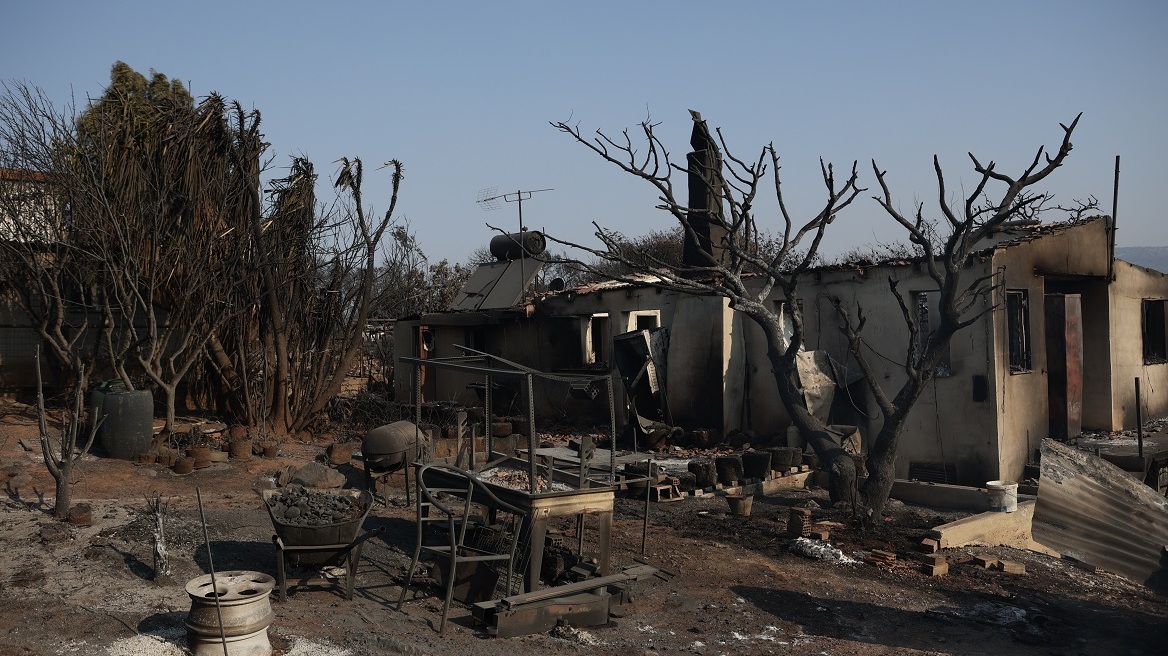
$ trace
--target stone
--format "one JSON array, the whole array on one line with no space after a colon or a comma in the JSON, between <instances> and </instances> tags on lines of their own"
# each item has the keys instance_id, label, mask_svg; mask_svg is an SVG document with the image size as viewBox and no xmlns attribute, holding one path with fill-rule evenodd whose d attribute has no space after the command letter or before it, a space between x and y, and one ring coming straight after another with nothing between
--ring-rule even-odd
<instances>
[{"instance_id":1,"label":"stone","mask_svg":"<svg viewBox=\"0 0 1168 656\"><path fill-rule=\"evenodd\" d=\"M341 488L347 480L344 475L317 462L309 462L290 473L287 482L283 482L284 476L281 476L281 485L300 485L313 488Z\"/></svg>"}]
</instances>

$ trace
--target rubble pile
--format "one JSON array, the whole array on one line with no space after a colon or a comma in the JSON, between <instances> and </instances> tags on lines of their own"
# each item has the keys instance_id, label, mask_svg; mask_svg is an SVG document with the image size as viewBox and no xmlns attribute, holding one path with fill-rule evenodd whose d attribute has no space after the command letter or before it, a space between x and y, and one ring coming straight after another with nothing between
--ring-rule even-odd
<instances>
[{"instance_id":1,"label":"rubble pile","mask_svg":"<svg viewBox=\"0 0 1168 656\"><path fill-rule=\"evenodd\" d=\"M273 516L284 523L299 526L322 526L346 522L360 518L366 512L359 499L352 496L332 494L310 490L300 487L289 487L281 490L268 499L268 503L271 508Z\"/></svg>"},{"instance_id":2,"label":"rubble pile","mask_svg":"<svg viewBox=\"0 0 1168 656\"><path fill-rule=\"evenodd\" d=\"M516 490L530 490L530 475L524 471L510 468L496 467L477 473L478 478L483 481ZM536 492L545 492L568 491L574 488L562 483L550 482L540 475L536 476Z\"/></svg>"}]
</instances>

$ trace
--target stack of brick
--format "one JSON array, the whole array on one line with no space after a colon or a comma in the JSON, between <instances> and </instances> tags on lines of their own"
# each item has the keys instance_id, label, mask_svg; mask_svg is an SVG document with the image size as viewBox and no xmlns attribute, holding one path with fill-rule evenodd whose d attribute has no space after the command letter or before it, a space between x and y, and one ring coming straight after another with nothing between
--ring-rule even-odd
<instances>
[{"instance_id":1,"label":"stack of brick","mask_svg":"<svg viewBox=\"0 0 1168 656\"><path fill-rule=\"evenodd\" d=\"M921 571L930 576L942 576L947 574L949 570L949 564L945 555L937 553L932 554L918 554L918 558L922 563Z\"/></svg>"},{"instance_id":2,"label":"stack of brick","mask_svg":"<svg viewBox=\"0 0 1168 656\"><path fill-rule=\"evenodd\" d=\"M787 535L790 537L809 537L811 532L811 522L812 510L805 508L791 508L790 515L787 526Z\"/></svg>"},{"instance_id":3,"label":"stack of brick","mask_svg":"<svg viewBox=\"0 0 1168 656\"><path fill-rule=\"evenodd\" d=\"M878 565L891 566L897 562L897 556L895 553L883 550L875 549L870 551L866 560L871 564Z\"/></svg>"}]
</instances>

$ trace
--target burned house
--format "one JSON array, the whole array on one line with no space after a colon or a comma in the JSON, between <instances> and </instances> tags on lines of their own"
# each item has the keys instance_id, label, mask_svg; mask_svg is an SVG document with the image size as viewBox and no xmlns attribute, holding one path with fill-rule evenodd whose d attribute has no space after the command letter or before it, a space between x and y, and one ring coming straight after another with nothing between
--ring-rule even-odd
<instances>
[{"instance_id":1,"label":"burned house","mask_svg":"<svg viewBox=\"0 0 1168 656\"><path fill-rule=\"evenodd\" d=\"M1044 437L1075 437L1083 430L1114 430L1134 426L1136 419L1135 379L1140 379L1143 417L1168 415L1168 275L1112 258L1109 246L1110 218L1098 217L1070 223L1037 225L1006 234L970 259L969 278L993 274L998 284L975 324L957 334L931 383L914 408L901 440L897 476L930 475L965 484L1018 477ZM615 370L614 347L622 334L661 327L668 333L668 346L658 357L659 386L665 391L661 420L687 429L750 430L760 436L785 436L789 423L771 373L762 331L720 297L679 294L645 284L606 282L535 296L522 294L514 273L504 302L399 322L395 352L424 358L461 355L460 345L485 351L542 371L573 373ZM918 262L901 261L823 267L801 282L806 348L831 378L834 395L828 395L831 423L858 425L865 436L874 434L882 419L851 357L827 294L864 308L868 321L864 336L885 388L896 388L902 377L908 330L888 291L888 278L898 280L923 326L935 319L937 290ZM534 389L537 416L545 421L563 418L604 421L606 402L562 389ZM419 384L424 401L474 404L483 383L427 370ZM399 399L414 399L412 369L399 366L394 384ZM523 390L501 390L500 414ZM626 407L623 386L617 382L617 407Z\"/></svg>"},{"instance_id":2,"label":"burned house","mask_svg":"<svg viewBox=\"0 0 1168 656\"><path fill-rule=\"evenodd\" d=\"M1033 226L1002 238L970 259L968 279L992 275L997 284L979 319L955 336L929 387L914 406L900 444L897 474L902 477L938 466L950 479L971 485L994 479L1018 479L1044 437L1075 438L1084 430L1114 430L1133 427L1136 421L1135 378L1142 380L1142 407L1145 417L1168 415L1168 369L1162 356L1164 299L1168 297L1168 275L1113 259L1109 248L1110 218L1100 217L1076 222ZM907 331L899 309L888 294L888 279L898 280L922 327L936 320L936 287L916 262L900 262L840 267L819 270L804 286L807 349L827 351L835 367L839 386L833 409L845 423L855 423L873 432L879 425L878 411L848 357L846 343L829 308L816 307L822 291L864 308L869 320L864 334L886 388L895 389L904 373L897 361L905 358ZM752 398L766 397L773 390L763 376L755 376ZM774 426L782 423L782 416L760 417L755 418Z\"/></svg>"}]
</instances>

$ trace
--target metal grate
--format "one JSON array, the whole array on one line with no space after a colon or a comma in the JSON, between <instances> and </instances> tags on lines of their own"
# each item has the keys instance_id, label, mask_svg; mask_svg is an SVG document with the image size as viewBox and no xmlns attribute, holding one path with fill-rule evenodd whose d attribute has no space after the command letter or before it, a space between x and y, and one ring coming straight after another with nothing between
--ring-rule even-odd
<instances>
[{"instance_id":1,"label":"metal grate","mask_svg":"<svg viewBox=\"0 0 1168 656\"><path fill-rule=\"evenodd\" d=\"M947 462L928 462L912 461L909 466L909 479L926 482L949 484L955 484L957 480L955 463Z\"/></svg>"}]
</instances>

